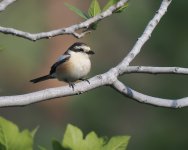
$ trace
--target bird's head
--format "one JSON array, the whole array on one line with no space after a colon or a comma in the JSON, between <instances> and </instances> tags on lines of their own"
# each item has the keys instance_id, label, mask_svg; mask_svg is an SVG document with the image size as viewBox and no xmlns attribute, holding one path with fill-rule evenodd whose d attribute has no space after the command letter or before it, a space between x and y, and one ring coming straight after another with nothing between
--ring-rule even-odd
<instances>
[{"instance_id":1,"label":"bird's head","mask_svg":"<svg viewBox=\"0 0 188 150\"><path fill-rule=\"evenodd\" d=\"M89 46L84 43L78 42L75 43L71 46L70 46L68 50L71 51L75 52L84 53L88 55L92 55L95 54L91 49Z\"/></svg>"}]
</instances>

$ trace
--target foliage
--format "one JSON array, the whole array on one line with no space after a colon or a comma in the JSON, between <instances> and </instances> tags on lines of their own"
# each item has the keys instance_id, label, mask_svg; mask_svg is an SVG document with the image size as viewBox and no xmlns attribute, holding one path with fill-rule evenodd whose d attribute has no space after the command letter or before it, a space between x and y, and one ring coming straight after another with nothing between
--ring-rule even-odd
<instances>
[{"instance_id":1,"label":"foliage","mask_svg":"<svg viewBox=\"0 0 188 150\"><path fill-rule=\"evenodd\" d=\"M29 132L28 130L23 130L25 131L20 132L17 126L11 122L6 120L1 117L0 118L0 150L32 150L33 142L33 138L36 131L35 129L33 132Z\"/></svg>"},{"instance_id":2,"label":"foliage","mask_svg":"<svg viewBox=\"0 0 188 150\"><path fill-rule=\"evenodd\" d=\"M70 150L68 149L75 150L125 150L128 144L128 142L130 138L129 136L117 136L113 137L109 140L104 139L106 138L98 137L96 133L92 131L93 132L88 133L85 138L83 138L83 134L81 130L78 128L70 124L69 124L65 132L64 137L61 143L57 141L53 142L53 150Z\"/></svg>"},{"instance_id":3,"label":"foliage","mask_svg":"<svg viewBox=\"0 0 188 150\"><path fill-rule=\"evenodd\" d=\"M52 140L52 144L53 150L125 150L128 144L130 137L128 136L117 136L113 137L109 140L106 140L106 138L98 137L96 133L95 132L91 132L87 134L85 138L83 138L83 134L81 130L73 125L69 124L65 132L63 140L60 142L56 140ZM4 118L0 117L0 150L33 150L33 144L34 136L38 129L38 128L35 129L31 132L27 130L22 130L24 131L20 132L17 126L11 122L4 119ZM39 146L39 150L47 150L46 148Z\"/></svg>"},{"instance_id":4,"label":"foliage","mask_svg":"<svg viewBox=\"0 0 188 150\"><path fill-rule=\"evenodd\" d=\"M75 7L69 4L65 3L66 6L71 10L81 17L87 20L88 19L93 17L99 14L100 12L101 14L101 7L98 1L99 0L92 0L87 13L86 13ZM104 11L106 10L113 5L114 5L120 0L109 0L102 10ZM128 5L128 3L125 4L125 5L118 9L113 12L115 13L119 13L123 12ZM91 24L91 27L90 25L89 29L96 30L98 22Z\"/></svg>"}]
</instances>

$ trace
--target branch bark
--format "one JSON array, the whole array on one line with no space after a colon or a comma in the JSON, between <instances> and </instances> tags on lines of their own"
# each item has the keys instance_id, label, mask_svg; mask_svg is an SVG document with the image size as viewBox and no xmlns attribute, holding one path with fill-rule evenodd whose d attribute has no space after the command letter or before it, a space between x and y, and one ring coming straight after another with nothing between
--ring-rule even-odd
<instances>
[{"instance_id":1,"label":"branch bark","mask_svg":"<svg viewBox=\"0 0 188 150\"><path fill-rule=\"evenodd\" d=\"M155 28L159 22L166 12L168 7L170 4L172 0L163 0L159 9L154 16L152 20L150 20L150 21L146 27L143 33L137 41L133 47L133 48L124 59L117 67L118 71L118 75L120 75L124 73L126 68L130 63L139 53L144 44L148 41L151 36L152 33Z\"/></svg>"},{"instance_id":2,"label":"branch bark","mask_svg":"<svg viewBox=\"0 0 188 150\"><path fill-rule=\"evenodd\" d=\"M188 68L174 67L159 67L143 66L129 66L125 68L124 74L133 73L141 73L156 74L180 74L187 75L188 73Z\"/></svg>"},{"instance_id":3,"label":"branch bark","mask_svg":"<svg viewBox=\"0 0 188 150\"><path fill-rule=\"evenodd\" d=\"M102 74L104 75L99 75L89 79L90 84L87 83L89 82L80 82L75 85L74 90L74 92L69 86L65 86L61 87L47 89L31 93L22 95L10 96L1 96L0 99L0 107L15 106L22 106L38 102L42 101L56 98L61 97L69 96L74 95L78 95L90 90L91 90L104 85L108 85L109 83L114 82L108 76L107 74Z\"/></svg>"},{"instance_id":4,"label":"branch bark","mask_svg":"<svg viewBox=\"0 0 188 150\"><path fill-rule=\"evenodd\" d=\"M137 41L130 52L128 54L122 61L122 62L115 67L103 74L98 75L90 79L89 78L90 84L86 82L80 82L76 84L74 91L68 86L53 88L31 93L22 95L10 96L0 96L0 107L11 106L21 106L42 101L59 97L69 96L71 95L80 94L93 89L97 88L101 86L109 85L122 94L126 96L141 102L158 106L176 108L188 106L188 98L185 98L177 100L169 100L148 96L135 91L122 83L117 79L117 77L126 73L135 72L159 73L165 72L178 73L187 73L187 69L183 68L172 68L166 67L168 68L149 67L151 68L145 67L140 67L136 66L128 67L131 62L139 53L144 44L145 44L151 35L151 34L166 11L172 0L163 0L159 9L147 26L140 38L139 37ZM70 27L66 28L66 30L60 29L54 31L52 36L50 32L46 33L32 34L28 33L25 35L20 34L16 34L16 36L20 36L31 40L35 40L39 39L54 36L62 33L65 34L67 33L72 34L76 31L74 30L80 29L84 27L88 27L89 24L102 19L112 14L113 10L124 4L127 0L121 0L116 6L112 6L106 11L93 18L90 19L80 24L74 25ZM8 32L8 34L14 33L14 29L11 29L11 32ZM24 34L24 32L20 32Z\"/></svg>"},{"instance_id":5,"label":"branch bark","mask_svg":"<svg viewBox=\"0 0 188 150\"><path fill-rule=\"evenodd\" d=\"M0 12L6 9L6 7L16 1L17 0L4 0L0 2Z\"/></svg>"},{"instance_id":6,"label":"branch bark","mask_svg":"<svg viewBox=\"0 0 188 150\"><path fill-rule=\"evenodd\" d=\"M125 85L121 82L118 80L116 81L112 84L112 87L117 91L125 96L135 100L141 103L144 103L149 104L155 106L163 107L176 108L180 108L188 106L188 97L182 98L176 100L168 99L159 98L146 95L138 92Z\"/></svg>"},{"instance_id":7,"label":"branch bark","mask_svg":"<svg viewBox=\"0 0 188 150\"><path fill-rule=\"evenodd\" d=\"M46 32L36 33L32 33L26 32L12 28L9 28L0 26L0 32L5 34L9 34L17 36L23 38L33 41L39 40L41 39L45 39L53 37L60 35L72 35L77 38L80 38L86 35L88 32L84 32L80 34L75 31L82 29L87 29L90 25L103 19L112 15L114 11L118 9L124 5L128 0L120 0L118 3L110 7L105 11L81 23L77 24L71 26L66 28L62 28Z\"/></svg>"}]
</instances>

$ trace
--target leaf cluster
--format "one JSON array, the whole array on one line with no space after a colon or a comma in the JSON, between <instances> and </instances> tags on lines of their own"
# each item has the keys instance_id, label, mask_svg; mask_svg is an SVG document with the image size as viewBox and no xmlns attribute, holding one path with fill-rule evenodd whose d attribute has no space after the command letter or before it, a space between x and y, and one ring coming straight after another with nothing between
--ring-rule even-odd
<instances>
[{"instance_id":1,"label":"leaf cluster","mask_svg":"<svg viewBox=\"0 0 188 150\"><path fill-rule=\"evenodd\" d=\"M70 10L74 12L78 15L84 19L86 19L86 20L95 16L101 13L101 12L106 10L113 5L117 3L118 3L119 0L109 0L106 5L102 8L101 7L98 1L99 0L92 0L87 12L83 12L83 11L79 9L74 6L67 3L64 4L70 9ZM114 13L119 13L123 12L128 5L128 3L126 3L126 4L113 12ZM98 22L91 24L91 27L90 25L89 29L96 30Z\"/></svg>"},{"instance_id":2,"label":"leaf cluster","mask_svg":"<svg viewBox=\"0 0 188 150\"><path fill-rule=\"evenodd\" d=\"M70 124L67 127L62 141L52 140L52 146L53 150L125 150L128 144L130 137L128 136L117 136L110 138L112 139L107 140L107 138L98 137L96 133L95 132L91 132L87 134L85 138L83 138L83 132L78 128ZM38 129L39 128L37 128L32 131L27 130L19 131L18 127L13 123L1 117L0 118L0 150L33 150L33 146L34 136ZM41 146L38 146L39 150L47 150L47 149Z\"/></svg>"},{"instance_id":3,"label":"leaf cluster","mask_svg":"<svg viewBox=\"0 0 188 150\"><path fill-rule=\"evenodd\" d=\"M33 139L37 129L36 129L31 132L28 130L22 130L24 131L20 132L17 126L11 122L4 119L5 118L0 117L0 150L32 150L33 143Z\"/></svg>"},{"instance_id":4,"label":"leaf cluster","mask_svg":"<svg viewBox=\"0 0 188 150\"><path fill-rule=\"evenodd\" d=\"M93 132L88 133L84 139L83 134L83 132L78 128L70 124L67 127L63 140L60 142L56 141L58 140L53 140L52 144L53 146L53 150L125 150L127 147L130 137L128 136L115 136L108 140L107 138L98 137L96 133L92 131Z\"/></svg>"}]
</instances>

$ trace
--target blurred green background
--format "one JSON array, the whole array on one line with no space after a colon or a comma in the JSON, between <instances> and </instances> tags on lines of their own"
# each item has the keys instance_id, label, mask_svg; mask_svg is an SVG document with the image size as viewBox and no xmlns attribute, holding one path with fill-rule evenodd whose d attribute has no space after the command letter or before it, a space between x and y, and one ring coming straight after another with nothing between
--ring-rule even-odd
<instances>
[{"instance_id":1,"label":"blurred green background","mask_svg":"<svg viewBox=\"0 0 188 150\"><path fill-rule=\"evenodd\" d=\"M23 107L0 108L0 115L14 122L19 125L21 129L29 128L30 129L40 126L35 139L35 150L39 144L50 149L51 145L50 141L54 138L61 139L67 124L71 123L79 127L86 133L93 130L101 136L109 136L125 134L132 136L127 150L176 150L178 149L183 150L188 149L188 116L187 118L188 108L177 109L161 108L139 103L123 96L108 87L102 87L78 96L56 99ZM8 35L0 34L0 44L2 51L0 51L0 95L9 95L22 94L46 88L60 86L64 84L54 80L34 85L28 82L29 80L38 76L48 73L49 68L60 54L73 43L77 40L70 36L61 36L46 40L42 40L34 42ZM132 0L124 13L116 14L100 23L96 31L80 40L89 44L96 53L92 59L93 67L90 77L102 73L118 63L127 54L143 31L147 23L155 13L159 6L161 1L149 0ZM168 66L175 66L188 67L187 57L188 53L188 21L187 17L188 11L188 1L181 0L179 1L173 1L167 13L161 21L153 33L151 38L143 48L141 53L136 58L131 65ZM2 26L11 27L31 32L35 32L46 31L73 24L81 21L79 17L65 7L64 2L72 4L84 10L87 9L90 1L72 0L19 0L10 6L0 14L0 21ZM120 77L123 82L134 89L149 95L166 98L179 98L188 96L188 89L186 88L187 76L177 75L162 75L131 74ZM101 4L105 2L101 0Z\"/></svg>"}]
</instances>

